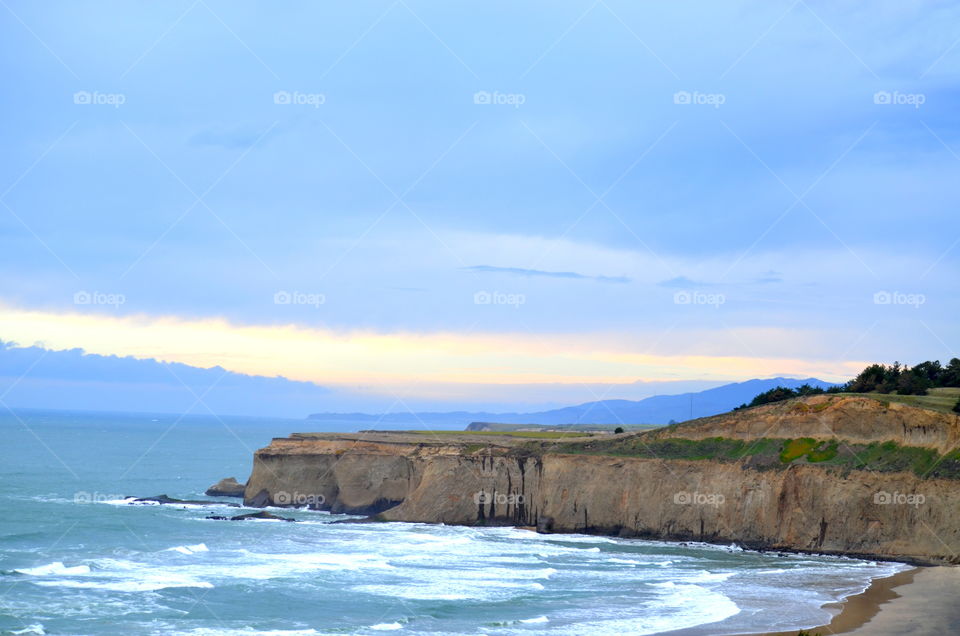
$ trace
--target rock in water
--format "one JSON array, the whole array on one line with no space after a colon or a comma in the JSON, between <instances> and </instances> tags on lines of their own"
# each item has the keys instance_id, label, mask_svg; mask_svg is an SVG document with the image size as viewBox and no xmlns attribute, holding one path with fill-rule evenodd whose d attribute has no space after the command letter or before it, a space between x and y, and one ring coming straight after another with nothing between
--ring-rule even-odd
<instances>
[{"instance_id":1,"label":"rock in water","mask_svg":"<svg viewBox=\"0 0 960 636\"><path fill-rule=\"evenodd\" d=\"M156 504L165 505L187 505L210 506L220 506L239 507L238 503L228 503L204 500L183 500L169 497L165 493L154 497L134 498L128 498L127 503L131 505Z\"/></svg>"},{"instance_id":2,"label":"rock in water","mask_svg":"<svg viewBox=\"0 0 960 636\"><path fill-rule=\"evenodd\" d=\"M258 519L275 520L291 522L295 522L295 519L281 516L267 511L259 511L259 512L240 515L232 517L231 520L239 520Z\"/></svg>"},{"instance_id":3,"label":"rock in water","mask_svg":"<svg viewBox=\"0 0 960 636\"><path fill-rule=\"evenodd\" d=\"M221 480L207 489L204 493L209 496L244 497L245 484L241 484L233 477L229 477Z\"/></svg>"},{"instance_id":4,"label":"rock in water","mask_svg":"<svg viewBox=\"0 0 960 636\"><path fill-rule=\"evenodd\" d=\"M554 524L554 518L547 516L538 516L536 526L536 531L539 533L548 533L552 532Z\"/></svg>"}]
</instances>

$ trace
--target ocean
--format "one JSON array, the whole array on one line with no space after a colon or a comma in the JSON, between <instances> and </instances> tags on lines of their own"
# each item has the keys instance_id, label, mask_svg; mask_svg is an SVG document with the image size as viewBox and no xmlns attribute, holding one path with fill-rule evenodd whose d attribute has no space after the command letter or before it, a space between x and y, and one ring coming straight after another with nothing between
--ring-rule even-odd
<instances>
[{"instance_id":1,"label":"ocean","mask_svg":"<svg viewBox=\"0 0 960 636\"><path fill-rule=\"evenodd\" d=\"M223 477L234 476L242 482L250 473L253 452L274 437L313 428L307 421L252 418L16 411L0 418L0 634L271 634L622 634L730 634L811 627L830 620L823 605L863 591L872 580L907 568L899 564L817 556L760 554L728 546L670 543L578 535L541 535L514 528L474 528L402 523L339 524L346 516L303 510L277 510L299 522L211 520L207 516L239 514L234 507L130 505L127 497L164 494L181 499L204 499L203 490ZM334 427L346 431L366 427L345 422Z\"/></svg>"}]
</instances>

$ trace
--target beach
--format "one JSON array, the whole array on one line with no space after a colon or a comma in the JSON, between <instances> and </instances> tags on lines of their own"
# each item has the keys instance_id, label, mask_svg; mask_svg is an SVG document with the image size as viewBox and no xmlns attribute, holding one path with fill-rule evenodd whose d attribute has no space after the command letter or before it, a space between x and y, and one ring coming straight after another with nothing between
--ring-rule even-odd
<instances>
[{"instance_id":1,"label":"beach","mask_svg":"<svg viewBox=\"0 0 960 636\"><path fill-rule=\"evenodd\" d=\"M875 579L870 587L862 593L850 597L835 608L839 611L829 624L809 629L810 634L832 635L847 634L855 636L912 635L938 635L954 633L960 628L960 605L957 601L960 590L960 567L939 566L935 567L919 567L901 572L892 576ZM796 636L796 631L769 633L764 636Z\"/></svg>"}]
</instances>

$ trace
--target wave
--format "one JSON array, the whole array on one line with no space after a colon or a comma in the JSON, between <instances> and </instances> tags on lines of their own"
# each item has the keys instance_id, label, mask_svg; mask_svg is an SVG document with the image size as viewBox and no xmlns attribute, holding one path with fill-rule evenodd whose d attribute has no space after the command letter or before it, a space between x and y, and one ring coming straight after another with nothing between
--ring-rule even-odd
<instances>
[{"instance_id":1,"label":"wave","mask_svg":"<svg viewBox=\"0 0 960 636\"><path fill-rule=\"evenodd\" d=\"M527 619L522 619L518 622L526 624L538 624L545 623L549 622L549 618L546 616L538 616L538 617Z\"/></svg>"},{"instance_id":2,"label":"wave","mask_svg":"<svg viewBox=\"0 0 960 636\"><path fill-rule=\"evenodd\" d=\"M624 540L601 536L572 534L552 535L541 535L531 532L527 532L548 542L553 543L592 543L615 544L622 543Z\"/></svg>"},{"instance_id":3,"label":"wave","mask_svg":"<svg viewBox=\"0 0 960 636\"><path fill-rule=\"evenodd\" d=\"M251 636L311 636L321 633L311 628L306 629L276 630L259 630L247 627L226 629L216 628L203 628L196 628L189 630L175 629L176 633L187 634L193 636L234 636L238 635ZM173 633L165 631L164 634Z\"/></svg>"},{"instance_id":4,"label":"wave","mask_svg":"<svg viewBox=\"0 0 960 636\"><path fill-rule=\"evenodd\" d=\"M468 600L490 600L510 598L524 592L538 592L545 589L541 583L528 583L494 580L487 581L473 580L457 584L448 580L416 584L392 585L377 584L353 586L353 590L383 597L399 598L411 600L449 601Z\"/></svg>"},{"instance_id":5,"label":"wave","mask_svg":"<svg viewBox=\"0 0 960 636\"><path fill-rule=\"evenodd\" d=\"M673 564L674 561L670 560L641 560L612 557L605 559L605 562L619 564L630 565L634 566L641 565L648 565L662 567L667 567Z\"/></svg>"},{"instance_id":6,"label":"wave","mask_svg":"<svg viewBox=\"0 0 960 636\"><path fill-rule=\"evenodd\" d=\"M736 575L736 572L711 572L708 571L702 572L696 574L687 580L690 582L703 583L723 582Z\"/></svg>"},{"instance_id":7,"label":"wave","mask_svg":"<svg viewBox=\"0 0 960 636\"><path fill-rule=\"evenodd\" d=\"M209 552L208 547L203 543L198 544L177 546L168 548L164 551L173 551L181 553L181 554L190 555L202 552Z\"/></svg>"},{"instance_id":8,"label":"wave","mask_svg":"<svg viewBox=\"0 0 960 636\"><path fill-rule=\"evenodd\" d=\"M244 605L238 589L273 589L321 604L334 601L345 607L400 603L441 631L454 632L467 620L489 620L476 615L477 603L500 603L511 611L501 614L496 633L528 634L549 629L566 634L646 634L692 628L720 633L745 633L780 624L785 631L811 624L823 604L840 600L867 587L871 578L886 576L907 566L814 556L764 554L709 544L677 544L577 535L540 535L516 529L389 524L364 525L290 524L269 528L240 524L185 530L183 523L205 517L206 509L167 515L134 515L171 531L149 550L118 549L104 543L85 546L98 552L77 562L73 552L26 556L18 547L15 562L33 566L3 573L22 577L35 588L13 612L15 616L72 621L115 619L132 633L184 633L196 636L235 634L293 636L318 634L307 625L328 626L319 619L293 623L282 617L241 618L222 627L186 616L178 618L180 594L151 593L168 588L215 588L218 595ZM359 610L343 612L334 629L339 633L418 632L406 619L380 616ZM46 599L46 614L38 614L30 605L39 594ZM205 543L179 544L186 537L212 542L213 551Z\"/></svg>"},{"instance_id":9,"label":"wave","mask_svg":"<svg viewBox=\"0 0 960 636\"><path fill-rule=\"evenodd\" d=\"M82 589L96 589L125 592L140 592L182 587L203 588L213 588L213 584L195 578L146 567L139 564L108 559L99 561L99 565L113 565L115 569L93 569L88 565L66 566L60 561L36 567L17 569L15 573L37 577L29 582L37 586Z\"/></svg>"},{"instance_id":10,"label":"wave","mask_svg":"<svg viewBox=\"0 0 960 636\"><path fill-rule=\"evenodd\" d=\"M154 591L171 588L196 588L213 589L213 584L207 582L190 580L182 580L159 577L153 580L111 581L83 581L71 580L35 581L34 584L45 587L58 587L82 589L96 589L123 592L141 592Z\"/></svg>"},{"instance_id":11,"label":"wave","mask_svg":"<svg viewBox=\"0 0 960 636\"><path fill-rule=\"evenodd\" d=\"M22 574L36 576L59 575L68 576L72 575L89 574L91 570L88 565L82 565L67 567L60 561L48 564L31 568L16 569L13 571Z\"/></svg>"}]
</instances>

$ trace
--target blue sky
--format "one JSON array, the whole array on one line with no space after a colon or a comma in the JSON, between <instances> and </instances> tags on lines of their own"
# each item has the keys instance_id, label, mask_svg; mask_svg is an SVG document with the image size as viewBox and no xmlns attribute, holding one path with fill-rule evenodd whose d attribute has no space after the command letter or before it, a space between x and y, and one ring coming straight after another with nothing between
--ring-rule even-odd
<instances>
[{"instance_id":1,"label":"blue sky","mask_svg":"<svg viewBox=\"0 0 960 636\"><path fill-rule=\"evenodd\" d=\"M401 392L420 406L486 401L471 385L507 385L500 406L560 403L555 385L614 387L606 397L627 397L633 381L714 380L785 374L841 379L861 362L950 358L960 349L956 286L960 236L955 193L960 164L958 89L960 7L948 2L882 2L854 7L825 2L647 3L615 2L440 3L70 2L4 2L0 36L5 84L0 121L5 151L0 157L1 339L148 357L339 385L386 397ZM256 329L259 343L250 349L177 333L211 321L222 331ZM359 332L376 344L338 354L359 363L343 378L324 353L354 342ZM270 353L273 339L302 338L311 360ZM505 352L498 359L476 364L477 348ZM409 352L384 373L379 361L401 349ZM158 321L175 325L165 332L137 330ZM420 348L442 352L445 362L416 354ZM84 317L103 321L77 328Z\"/></svg>"}]
</instances>

